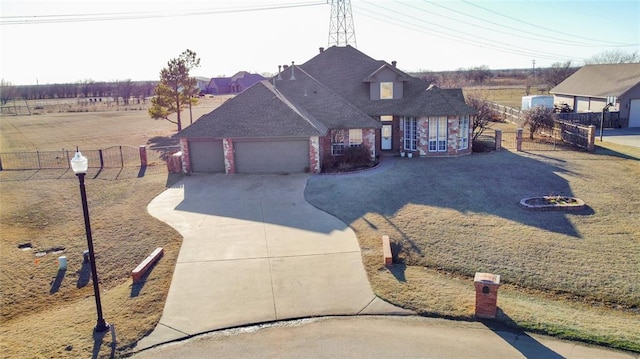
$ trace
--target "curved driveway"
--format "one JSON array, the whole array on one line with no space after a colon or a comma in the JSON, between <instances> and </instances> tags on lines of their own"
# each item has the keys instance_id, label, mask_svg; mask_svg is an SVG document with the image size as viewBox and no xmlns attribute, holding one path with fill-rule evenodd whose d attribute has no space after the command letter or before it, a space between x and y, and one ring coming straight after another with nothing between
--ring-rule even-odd
<instances>
[{"instance_id":1,"label":"curved driveway","mask_svg":"<svg viewBox=\"0 0 640 359\"><path fill-rule=\"evenodd\" d=\"M305 201L303 192L309 175L223 175L197 174L184 179L155 198L148 206L148 213L170 225L182 234L183 240L162 317L153 332L138 343L137 350L215 330L249 324L296 318L330 315L385 314L407 314L408 312L382 301L373 294L365 273L357 240L352 230L338 219L312 206Z\"/></svg>"}]
</instances>

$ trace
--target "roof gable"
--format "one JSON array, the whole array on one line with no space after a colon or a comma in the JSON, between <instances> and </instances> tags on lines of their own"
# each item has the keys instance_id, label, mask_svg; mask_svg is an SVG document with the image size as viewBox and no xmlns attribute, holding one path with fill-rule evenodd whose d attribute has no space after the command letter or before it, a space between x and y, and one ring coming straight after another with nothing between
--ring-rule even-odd
<instances>
[{"instance_id":1,"label":"roof gable","mask_svg":"<svg viewBox=\"0 0 640 359\"><path fill-rule=\"evenodd\" d=\"M363 82L377 82L378 80L377 78L379 74L386 71L389 72L389 71L393 73L397 76L396 81L409 81L410 76L399 70L397 68L386 63L382 64L379 68L364 79L363 78Z\"/></svg>"},{"instance_id":2,"label":"roof gable","mask_svg":"<svg viewBox=\"0 0 640 359\"><path fill-rule=\"evenodd\" d=\"M550 91L555 94L566 94L578 96L596 97L621 96L635 86L640 83L640 63L634 64L617 64L585 65Z\"/></svg>"},{"instance_id":3,"label":"roof gable","mask_svg":"<svg viewBox=\"0 0 640 359\"><path fill-rule=\"evenodd\" d=\"M188 137L239 138L276 137L303 137L325 135L327 128L314 119L303 113L274 88L268 81L261 81L238 95L230 99L210 113L203 116L194 123L174 136L180 138Z\"/></svg>"}]
</instances>

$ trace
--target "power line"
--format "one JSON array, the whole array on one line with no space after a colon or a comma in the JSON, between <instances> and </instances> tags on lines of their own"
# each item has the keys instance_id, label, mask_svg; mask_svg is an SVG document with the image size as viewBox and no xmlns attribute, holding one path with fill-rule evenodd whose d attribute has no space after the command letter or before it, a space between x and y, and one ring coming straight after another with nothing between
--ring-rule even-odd
<instances>
[{"instance_id":1,"label":"power line","mask_svg":"<svg viewBox=\"0 0 640 359\"><path fill-rule=\"evenodd\" d=\"M321 5L326 5L327 1L315 1L311 2L305 2L285 4L278 4L262 6L246 7L222 9L203 9L179 12L174 12L170 14L155 12L123 12L101 13L71 14L45 15L5 16L0 16L0 25L15 25L48 24L82 22L125 20L151 19L156 18L178 17L199 16L217 14L252 12L293 8L307 7Z\"/></svg>"},{"instance_id":2,"label":"power line","mask_svg":"<svg viewBox=\"0 0 640 359\"><path fill-rule=\"evenodd\" d=\"M467 17L497 26L527 34L534 35L536 37L529 37L521 35L512 35L534 40L570 46L596 47L600 47L604 45L610 45L610 43L601 43L597 44L574 41L552 36L544 35L510 26L496 22L491 21L456 10L452 9L431 1L423 0L424 2ZM460 20L455 18L433 12L414 6L407 4L403 4L403 5L412 7L418 10L430 13L430 14L442 17L456 21ZM501 32L498 30L472 23L466 23L469 25L488 30L497 32ZM402 4L400 1L395 1L397 2ZM543 38L549 39L547 40L543 40ZM557 41L551 41L553 40L559 40ZM628 46L634 46L633 44Z\"/></svg>"},{"instance_id":3,"label":"power line","mask_svg":"<svg viewBox=\"0 0 640 359\"><path fill-rule=\"evenodd\" d=\"M424 19L402 13L374 3L368 2L370 4L391 13L398 14L407 18L416 20L420 23L426 23L433 27L441 28L450 31L450 33L445 33L431 29L427 29L422 25L417 25L425 30L421 31L435 33L435 36L453 38L457 41L469 44L477 47L479 42L486 46L478 46L496 49L501 49L502 52L506 52L528 56L532 56L545 58L553 60L561 60L565 58L555 53L540 51L533 51L511 44L499 41L488 39L456 29L424 20ZM469 38L461 37L460 34L468 36ZM382 16L389 16L388 13Z\"/></svg>"},{"instance_id":4,"label":"power line","mask_svg":"<svg viewBox=\"0 0 640 359\"><path fill-rule=\"evenodd\" d=\"M460 0L467 4L481 9L499 16L506 18L541 29L564 35L591 41L596 41L613 46L634 46L638 44L631 44L633 45L618 43L614 43L610 41L597 40L587 37L566 33L561 32L556 29L547 28L542 26L539 24L535 24L507 15L501 13L481 6L466 0Z\"/></svg>"}]
</instances>

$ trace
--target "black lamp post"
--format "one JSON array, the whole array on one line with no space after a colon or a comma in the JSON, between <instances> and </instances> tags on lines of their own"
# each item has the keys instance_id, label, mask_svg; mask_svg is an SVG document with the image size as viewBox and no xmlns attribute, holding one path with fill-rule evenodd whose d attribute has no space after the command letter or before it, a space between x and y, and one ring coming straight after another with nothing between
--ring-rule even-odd
<instances>
[{"instance_id":1,"label":"black lamp post","mask_svg":"<svg viewBox=\"0 0 640 359\"><path fill-rule=\"evenodd\" d=\"M88 168L88 160L77 150L74 157L70 162L72 169L78 178L79 182L84 217L90 264L98 318L97 323L94 329L95 332L103 332L109 330L109 324L104 320L102 311L99 287L99 281L96 268L93 244L90 223L84 179Z\"/></svg>"}]
</instances>

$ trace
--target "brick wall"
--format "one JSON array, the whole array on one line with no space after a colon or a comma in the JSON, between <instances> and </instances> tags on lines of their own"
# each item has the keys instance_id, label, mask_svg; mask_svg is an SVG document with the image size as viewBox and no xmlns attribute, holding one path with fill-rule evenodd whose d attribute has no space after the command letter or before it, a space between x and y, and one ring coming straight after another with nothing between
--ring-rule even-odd
<instances>
[{"instance_id":1,"label":"brick wall","mask_svg":"<svg viewBox=\"0 0 640 359\"><path fill-rule=\"evenodd\" d=\"M223 138L223 146L225 165L225 174L235 174L235 161L233 143L232 139L228 138Z\"/></svg>"},{"instance_id":2,"label":"brick wall","mask_svg":"<svg viewBox=\"0 0 640 359\"><path fill-rule=\"evenodd\" d=\"M309 144L310 167L309 169L310 173L320 173L320 139L316 136L310 137Z\"/></svg>"},{"instance_id":3,"label":"brick wall","mask_svg":"<svg viewBox=\"0 0 640 359\"><path fill-rule=\"evenodd\" d=\"M182 169L183 173L188 174L192 173L191 172L190 159L190 155L188 141L186 138L180 138L180 145L182 153Z\"/></svg>"},{"instance_id":4,"label":"brick wall","mask_svg":"<svg viewBox=\"0 0 640 359\"><path fill-rule=\"evenodd\" d=\"M375 160L376 154L376 130L374 129L363 129L362 131L363 145L364 145L368 146L371 152L371 158Z\"/></svg>"}]
</instances>

